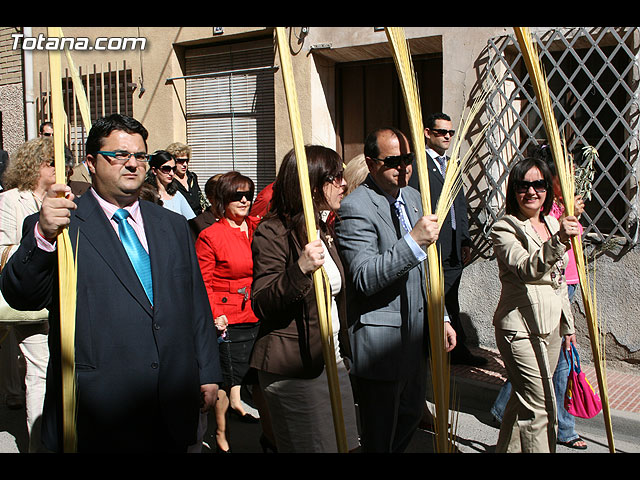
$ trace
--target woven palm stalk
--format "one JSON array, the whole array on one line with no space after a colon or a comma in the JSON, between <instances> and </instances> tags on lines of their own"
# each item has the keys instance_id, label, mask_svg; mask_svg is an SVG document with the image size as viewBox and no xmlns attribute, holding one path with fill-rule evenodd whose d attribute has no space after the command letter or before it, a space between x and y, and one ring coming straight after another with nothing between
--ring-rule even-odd
<instances>
[{"instance_id":1,"label":"woven palm stalk","mask_svg":"<svg viewBox=\"0 0 640 480\"><path fill-rule=\"evenodd\" d=\"M317 239L317 230L308 173L308 167L300 117L295 81L293 73L289 48L284 27L276 27L276 35L293 140L307 233L309 243ZM325 365L328 382L333 420L338 451L343 454L348 451L336 362L335 347L333 340L330 302L331 294L325 270L321 267L314 272L313 277Z\"/></svg>"},{"instance_id":2,"label":"woven palm stalk","mask_svg":"<svg viewBox=\"0 0 640 480\"><path fill-rule=\"evenodd\" d=\"M435 440L436 452L443 453L451 451L453 447L452 440L448 433L448 425L450 394L450 367L448 355L445 348L446 337L444 321L444 289L443 270L436 244L432 243L427 249L427 268L425 273L427 284L429 334L430 338L430 359L432 375L432 382L435 410ZM392 52L405 102L415 156L424 215L432 214L432 209L426 155L424 132L419 94L413 64L404 31L401 27L384 27Z\"/></svg>"},{"instance_id":3,"label":"woven palm stalk","mask_svg":"<svg viewBox=\"0 0 640 480\"><path fill-rule=\"evenodd\" d=\"M65 56L71 73L74 95L77 100L81 115L81 117L87 135L91 128L91 118L90 109L84 86L81 79L69 50L65 47ZM62 29L58 27L54 27L58 29L58 34L60 38L64 37Z\"/></svg>"},{"instance_id":4,"label":"woven palm stalk","mask_svg":"<svg viewBox=\"0 0 640 480\"><path fill-rule=\"evenodd\" d=\"M574 216L575 208L575 178L573 162L561 137L557 122L554 114L547 82L538 54L537 48L533 42L529 29L525 27L514 27L514 31L522 53L536 96L556 168L562 192L566 215ZM594 282L588 278L585 258L580 235L571 240L577 268L588 329L603 411L610 452L615 452L607 388L606 371L601 341L604 337L600 330L595 297Z\"/></svg>"},{"instance_id":5,"label":"woven palm stalk","mask_svg":"<svg viewBox=\"0 0 640 480\"><path fill-rule=\"evenodd\" d=\"M476 132L475 137L469 149L461 157L460 154L461 147L473 123L480 112L488 96L495 87L496 82L489 78L488 83L484 85L482 91L474 100L469 110L462 117L460 123L460 127L454 141L449 161L447 162L442 191L435 209L435 213L438 217L438 221L441 226L445 220L458 194L462 188L462 173L466 172L469 165L469 161L483 139L483 135L491 123L490 121L485 122L479 132Z\"/></svg>"},{"instance_id":6,"label":"woven palm stalk","mask_svg":"<svg viewBox=\"0 0 640 480\"><path fill-rule=\"evenodd\" d=\"M63 448L66 453L76 452L77 442L76 422L77 410L77 388L75 366L75 335L77 266L68 231L64 229L57 238L60 314L60 327L62 384ZM50 82L52 90L51 97L53 118L55 159L55 168L56 184L66 184L66 174L64 150L64 139L65 119L62 92L61 57L59 51L49 51ZM49 27L49 35L54 37L58 33L55 27Z\"/></svg>"}]
</instances>

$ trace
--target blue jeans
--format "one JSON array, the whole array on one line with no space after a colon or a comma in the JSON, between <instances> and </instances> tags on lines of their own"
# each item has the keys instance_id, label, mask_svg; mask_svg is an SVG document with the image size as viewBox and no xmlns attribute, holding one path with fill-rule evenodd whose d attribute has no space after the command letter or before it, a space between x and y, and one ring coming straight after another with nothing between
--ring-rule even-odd
<instances>
[{"instance_id":1,"label":"blue jeans","mask_svg":"<svg viewBox=\"0 0 640 480\"><path fill-rule=\"evenodd\" d=\"M568 413L564 407L564 399L570 366L567 359L564 354L564 349L562 349L558 361L553 377L553 382L556 399L558 423L558 431L557 440L560 442L570 442L580 437L575 430L575 417ZM502 421L503 416L506 405L510 397L512 388L511 384L508 380L502 387L493 405L490 410L491 414L499 421ZM572 300L577 285L568 285L569 289L569 299Z\"/></svg>"}]
</instances>

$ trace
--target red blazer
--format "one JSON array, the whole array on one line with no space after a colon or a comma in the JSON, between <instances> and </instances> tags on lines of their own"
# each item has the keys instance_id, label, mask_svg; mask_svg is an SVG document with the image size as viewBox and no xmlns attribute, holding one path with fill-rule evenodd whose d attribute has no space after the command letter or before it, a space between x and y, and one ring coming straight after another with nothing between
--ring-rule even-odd
<instances>
[{"instance_id":1,"label":"red blazer","mask_svg":"<svg viewBox=\"0 0 640 480\"><path fill-rule=\"evenodd\" d=\"M248 227L248 236L243 232L231 226L226 219L222 219L201 232L196 242L196 252L214 318L226 315L229 324L252 323L259 321L254 314L251 305L251 286L253 278L253 265L251 245L252 237L260 219L249 216L246 220Z\"/></svg>"}]
</instances>

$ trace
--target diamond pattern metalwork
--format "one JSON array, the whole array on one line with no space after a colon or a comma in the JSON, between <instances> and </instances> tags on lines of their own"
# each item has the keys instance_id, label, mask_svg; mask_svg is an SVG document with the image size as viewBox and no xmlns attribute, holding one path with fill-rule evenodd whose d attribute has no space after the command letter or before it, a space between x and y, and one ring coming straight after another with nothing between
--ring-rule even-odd
<instances>
[{"instance_id":1,"label":"diamond pattern metalwork","mask_svg":"<svg viewBox=\"0 0 640 480\"><path fill-rule=\"evenodd\" d=\"M572 29L532 30L549 84L555 115L570 150L580 145L591 145L599 151L591 199L582 218L586 238L599 244L617 238L631 246L638 244L639 217L638 208L638 120L640 113L638 90L640 79L640 29L636 27L577 27ZM483 166L487 189L481 193L478 189L479 208L471 209L471 220L486 238L492 225L503 213L509 164L526 156L528 149L544 140L546 135L515 36L510 35L489 39L487 46L486 73L500 79L496 91L486 100L487 113L495 119L486 134L488 154Z\"/></svg>"}]
</instances>

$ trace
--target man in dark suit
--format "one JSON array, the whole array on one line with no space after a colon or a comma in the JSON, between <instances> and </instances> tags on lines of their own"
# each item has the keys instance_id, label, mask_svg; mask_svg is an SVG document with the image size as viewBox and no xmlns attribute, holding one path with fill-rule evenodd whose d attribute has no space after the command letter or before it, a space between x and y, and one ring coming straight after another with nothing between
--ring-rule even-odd
<instances>
[{"instance_id":1,"label":"man in dark suit","mask_svg":"<svg viewBox=\"0 0 640 480\"><path fill-rule=\"evenodd\" d=\"M466 336L460 319L459 290L460 281L464 266L470 262L470 239L468 225L467 206L464 192L462 188L457 195L450 211L441 228L437 244L441 254L445 285L445 306L457 335L457 343L455 348L451 353L451 363L479 366L487 363L485 358L473 355L465 344ZM431 199L431 203L434 209L442 191L446 166L449 159L446 154L452 138L455 133L450 117L443 113L435 113L426 118L424 133L426 138L427 162ZM419 190L418 174L410 176L409 185Z\"/></svg>"},{"instance_id":2,"label":"man in dark suit","mask_svg":"<svg viewBox=\"0 0 640 480\"><path fill-rule=\"evenodd\" d=\"M200 410L206 411L214 405L221 376L214 324L187 222L183 217L152 203L137 199L146 171L147 131L139 122L127 116L113 115L95 122L87 139L87 158L92 177L92 188L75 202L68 186L56 184L48 191L39 214L26 219L21 245L2 272L1 285L4 296L14 308L32 310L47 307L50 311L50 359L42 429L44 448L54 451L62 451L60 326L56 242L57 234L68 227L78 266L75 341L75 359L77 379L77 448L79 452L107 452L182 451L195 442ZM129 252L129 241L136 243L142 264Z\"/></svg>"},{"instance_id":3,"label":"man in dark suit","mask_svg":"<svg viewBox=\"0 0 640 480\"><path fill-rule=\"evenodd\" d=\"M352 289L348 307L349 335L353 360L351 371L361 424L361 443L364 452L401 452L405 450L415 432L421 417L427 386L427 352L428 338L425 248L438 238L438 227L435 215L423 216L420 195L406 183L411 170L412 157L406 137L394 128L382 128L367 136L364 151L369 172L364 182L343 200L336 221L336 241L348 273L348 287ZM455 332L447 323L447 350L455 345Z\"/></svg>"}]
</instances>

